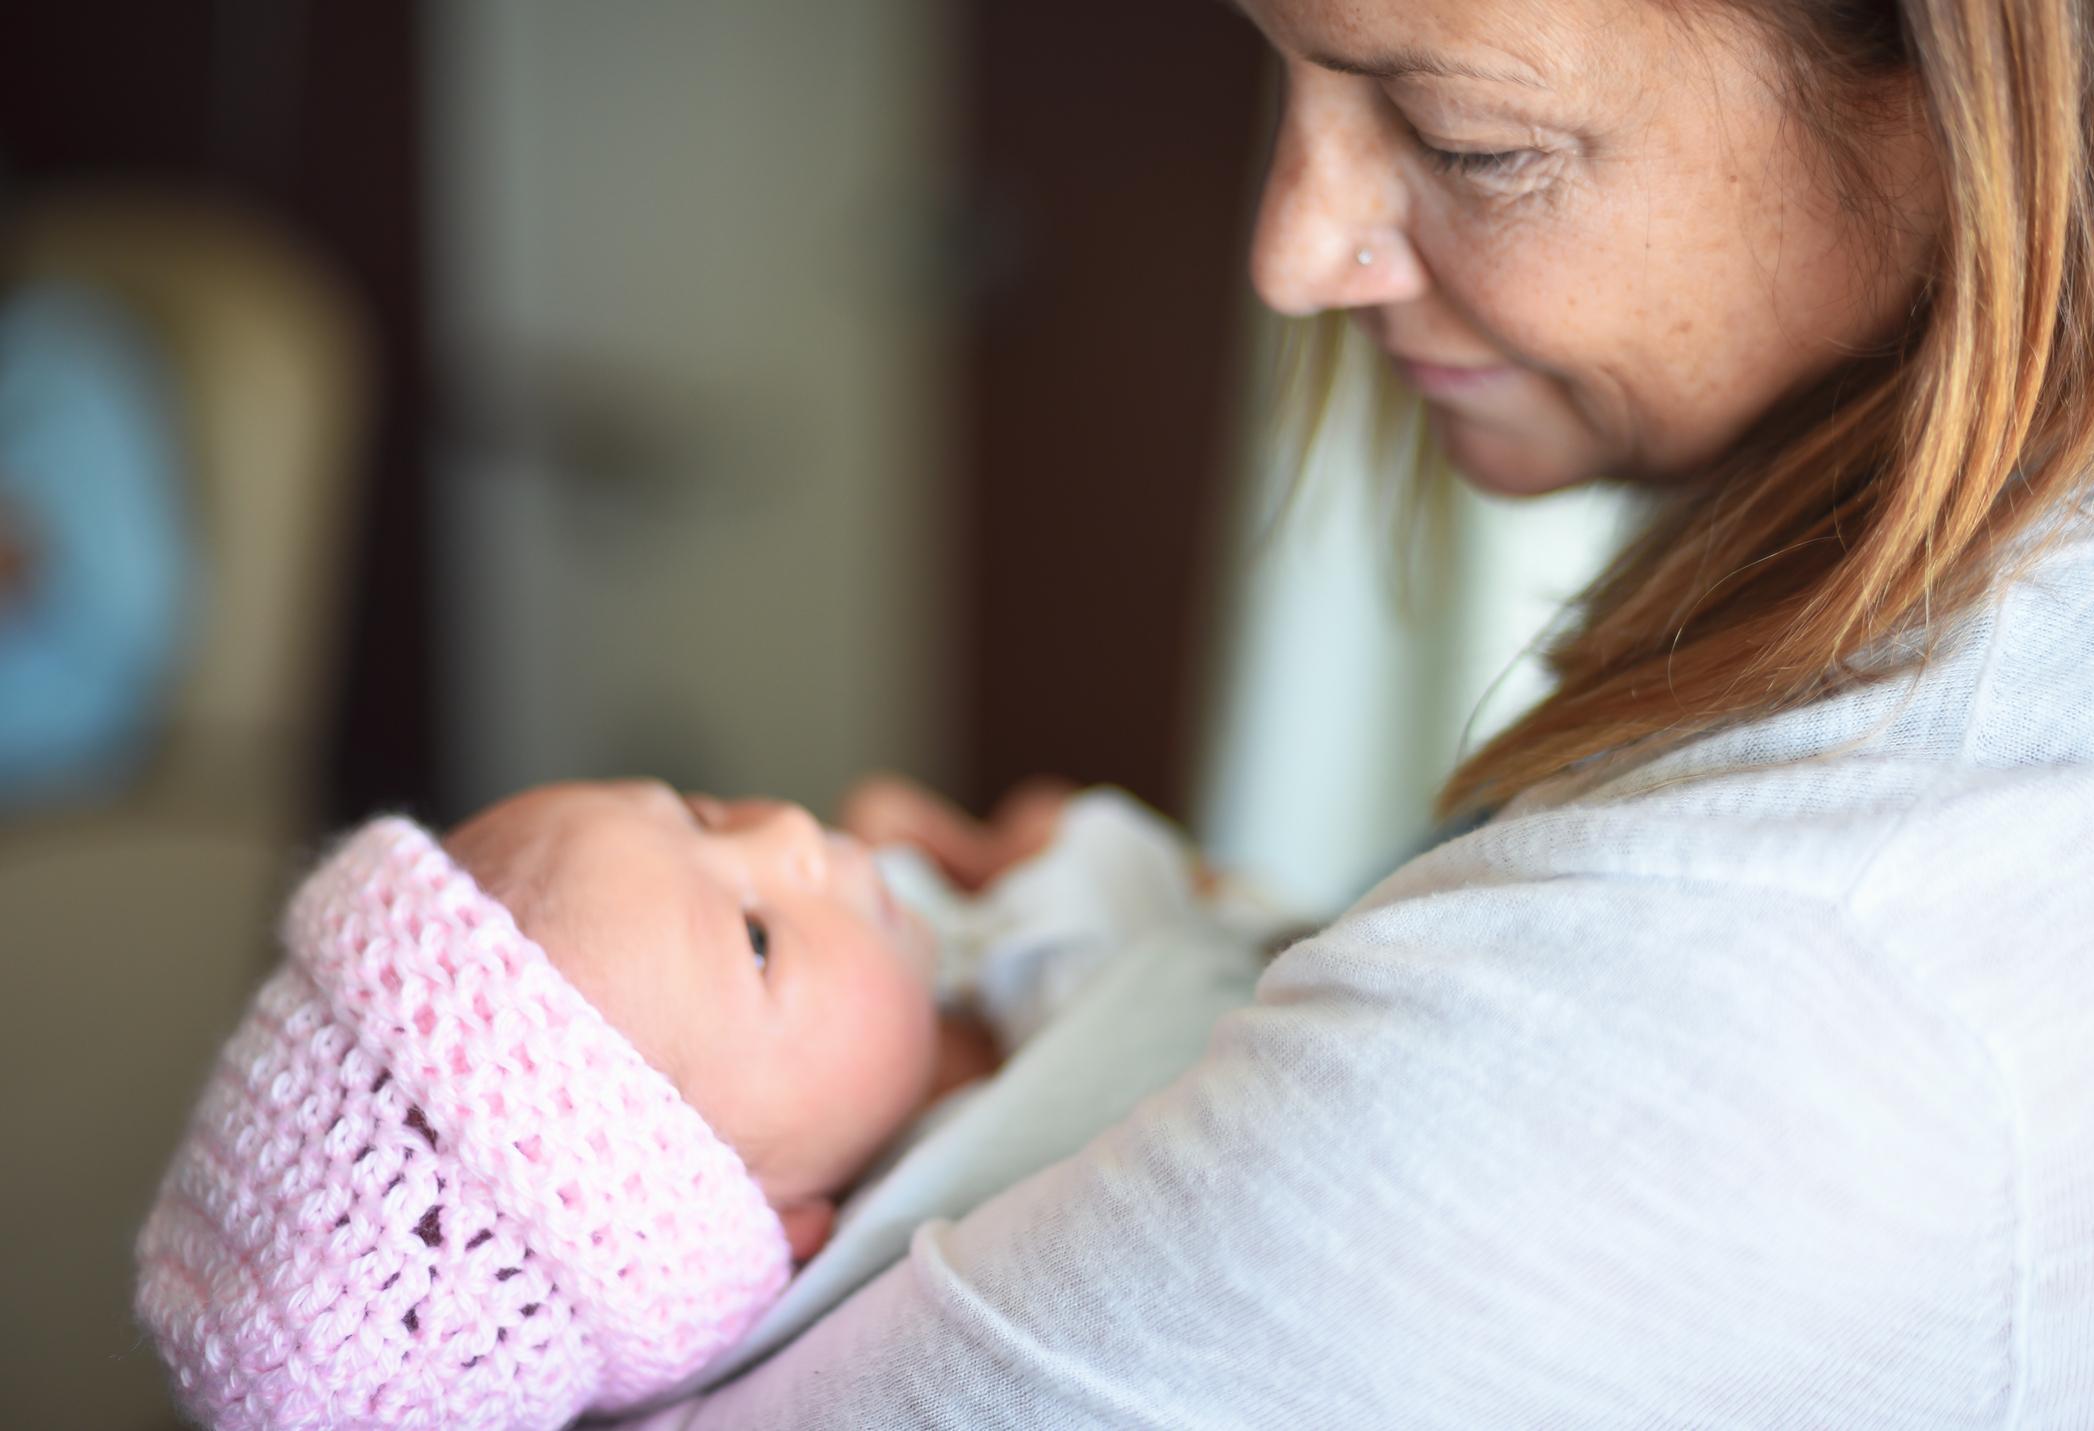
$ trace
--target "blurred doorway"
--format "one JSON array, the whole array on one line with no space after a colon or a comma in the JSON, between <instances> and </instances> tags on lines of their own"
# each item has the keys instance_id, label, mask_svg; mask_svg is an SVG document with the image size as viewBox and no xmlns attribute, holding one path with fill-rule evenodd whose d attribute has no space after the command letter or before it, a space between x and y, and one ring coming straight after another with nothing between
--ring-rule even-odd
<instances>
[{"instance_id":1,"label":"blurred doorway","mask_svg":"<svg viewBox=\"0 0 2094 1431\"><path fill-rule=\"evenodd\" d=\"M1065 0L1047 5L967 0L962 74L968 210L964 234L974 285L961 358L959 495L964 507L961 726L969 742L960 795L979 805L1035 769L1120 783L1176 815L1188 807L1210 563L1221 548L1241 365L1239 329L1250 206L1263 153L1264 48L1253 28L1209 0Z\"/></svg>"}]
</instances>

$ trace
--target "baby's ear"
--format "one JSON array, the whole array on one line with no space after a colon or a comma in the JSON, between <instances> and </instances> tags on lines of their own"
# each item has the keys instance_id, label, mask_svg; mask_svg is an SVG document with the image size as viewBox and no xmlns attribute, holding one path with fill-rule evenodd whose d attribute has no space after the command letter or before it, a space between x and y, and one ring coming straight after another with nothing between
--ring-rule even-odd
<instances>
[{"instance_id":1,"label":"baby's ear","mask_svg":"<svg viewBox=\"0 0 2094 1431\"><path fill-rule=\"evenodd\" d=\"M778 1215L785 1231L794 1263L800 1264L809 1261L828 1241L834 1226L836 1211L834 1203L827 1198L811 1198L778 1210Z\"/></svg>"}]
</instances>

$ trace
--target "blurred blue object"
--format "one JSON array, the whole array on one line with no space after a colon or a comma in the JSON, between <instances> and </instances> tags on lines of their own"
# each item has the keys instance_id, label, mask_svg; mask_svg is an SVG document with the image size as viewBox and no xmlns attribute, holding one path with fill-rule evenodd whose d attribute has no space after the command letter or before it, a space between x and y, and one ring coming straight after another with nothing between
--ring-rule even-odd
<instances>
[{"instance_id":1,"label":"blurred blue object","mask_svg":"<svg viewBox=\"0 0 2094 1431\"><path fill-rule=\"evenodd\" d=\"M114 793L140 772L165 713L192 623L196 561L170 377L144 329L116 302L80 285L41 283L22 287L0 302L0 536L27 555L24 580L0 590L0 813Z\"/></svg>"}]
</instances>

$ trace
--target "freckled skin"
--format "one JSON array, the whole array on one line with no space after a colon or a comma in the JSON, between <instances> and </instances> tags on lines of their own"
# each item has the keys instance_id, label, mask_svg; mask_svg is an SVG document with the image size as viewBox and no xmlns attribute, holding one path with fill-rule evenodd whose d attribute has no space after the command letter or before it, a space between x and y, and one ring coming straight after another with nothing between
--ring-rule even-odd
<instances>
[{"instance_id":1,"label":"freckled skin","mask_svg":"<svg viewBox=\"0 0 2094 1431\"><path fill-rule=\"evenodd\" d=\"M1431 400L1432 422L1458 467L1480 487L1535 494L1603 476L1662 483L1719 454L1784 393L1890 333L1923 274L1938 225L1938 186L1923 127L1881 138L1872 171L1892 176L1901 207L1887 233L1845 214L1776 88L1774 60L1756 33L1716 11L1676 19L1645 0L1241 0L1284 60L1288 93L1253 244L1253 283L1284 314L1344 308L1383 349L1430 364L1509 367L1503 382ZM1388 81L1332 71L1311 59L1366 60L1401 48L1526 76L1533 83L1417 75ZM1426 150L1515 155L1511 167L1485 172L1441 172Z\"/></svg>"}]
</instances>

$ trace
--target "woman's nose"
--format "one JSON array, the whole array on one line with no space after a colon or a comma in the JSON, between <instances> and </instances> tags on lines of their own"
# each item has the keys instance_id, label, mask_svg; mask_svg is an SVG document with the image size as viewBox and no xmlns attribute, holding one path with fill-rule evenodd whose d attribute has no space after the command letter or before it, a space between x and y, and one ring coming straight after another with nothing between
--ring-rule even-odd
<instances>
[{"instance_id":1,"label":"woman's nose","mask_svg":"<svg viewBox=\"0 0 2094 1431\"><path fill-rule=\"evenodd\" d=\"M1251 279L1263 302L1282 315L1304 316L1325 310L1376 306L1415 299L1426 290L1425 274L1407 231L1410 204L1383 129L1350 100L1319 90L1312 79L1291 94L1265 182L1251 256Z\"/></svg>"}]
</instances>

